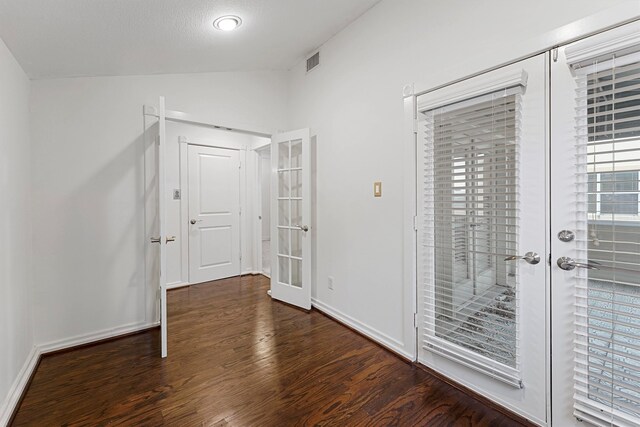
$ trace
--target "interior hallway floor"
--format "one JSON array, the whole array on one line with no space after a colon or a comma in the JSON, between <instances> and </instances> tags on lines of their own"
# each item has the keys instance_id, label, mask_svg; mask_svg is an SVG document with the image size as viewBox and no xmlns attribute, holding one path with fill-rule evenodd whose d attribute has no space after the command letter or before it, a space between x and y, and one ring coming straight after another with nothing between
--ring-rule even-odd
<instances>
[{"instance_id":1,"label":"interior hallway floor","mask_svg":"<svg viewBox=\"0 0 640 427\"><path fill-rule=\"evenodd\" d=\"M43 358L12 425L55 425L213 426L366 425L447 426L515 426L519 424L461 392L423 370L406 362L349 329L315 311L308 313L271 300L266 294L270 282L264 276L246 276L173 290L169 294L169 358L159 358L159 329L153 330Z\"/></svg>"}]
</instances>

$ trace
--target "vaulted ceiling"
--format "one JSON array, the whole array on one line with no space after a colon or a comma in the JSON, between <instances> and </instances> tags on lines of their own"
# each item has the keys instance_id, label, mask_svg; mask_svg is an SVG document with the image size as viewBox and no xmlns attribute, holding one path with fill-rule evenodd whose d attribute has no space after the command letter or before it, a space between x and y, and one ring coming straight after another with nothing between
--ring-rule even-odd
<instances>
[{"instance_id":1,"label":"vaulted ceiling","mask_svg":"<svg viewBox=\"0 0 640 427\"><path fill-rule=\"evenodd\" d=\"M27 74L33 79L80 76L148 74L220 71L287 70L381 0L0 0L0 35ZM232 33L215 30L211 24L217 17L228 14L240 16L244 23Z\"/></svg>"}]
</instances>

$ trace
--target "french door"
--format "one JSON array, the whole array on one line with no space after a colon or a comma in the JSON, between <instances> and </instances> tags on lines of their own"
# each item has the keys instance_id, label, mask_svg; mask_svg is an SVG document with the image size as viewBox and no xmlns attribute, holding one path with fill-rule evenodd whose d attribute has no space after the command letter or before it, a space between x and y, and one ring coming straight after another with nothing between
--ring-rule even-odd
<instances>
[{"instance_id":1,"label":"french door","mask_svg":"<svg viewBox=\"0 0 640 427\"><path fill-rule=\"evenodd\" d=\"M547 55L540 55L512 65L417 97L418 139L418 331L418 361L444 374L536 422L545 425L547 418L548 323L547 302L548 289L546 257L548 252L546 180L547 148Z\"/></svg>"},{"instance_id":2,"label":"french door","mask_svg":"<svg viewBox=\"0 0 640 427\"><path fill-rule=\"evenodd\" d=\"M418 137L418 360L538 424L558 426L640 426L640 23L631 23L512 65L417 97Z\"/></svg>"},{"instance_id":3,"label":"french door","mask_svg":"<svg viewBox=\"0 0 640 427\"><path fill-rule=\"evenodd\" d=\"M603 426L640 426L640 53L640 26L636 22L558 49L556 62L552 62L552 113L551 190L552 199L551 262L553 298L553 425L562 426L591 424Z\"/></svg>"},{"instance_id":4,"label":"french door","mask_svg":"<svg viewBox=\"0 0 640 427\"><path fill-rule=\"evenodd\" d=\"M311 241L310 218L311 209L310 188L311 184L310 171L311 162L310 151L310 129L301 129L272 136L271 151L272 179L271 186L271 296L275 299L309 310L311 306Z\"/></svg>"}]
</instances>

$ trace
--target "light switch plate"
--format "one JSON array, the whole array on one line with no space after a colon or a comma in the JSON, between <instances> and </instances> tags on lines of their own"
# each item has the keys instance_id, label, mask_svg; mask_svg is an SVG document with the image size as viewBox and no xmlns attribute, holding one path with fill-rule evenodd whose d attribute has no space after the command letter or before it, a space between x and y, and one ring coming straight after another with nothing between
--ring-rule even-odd
<instances>
[{"instance_id":1,"label":"light switch plate","mask_svg":"<svg viewBox=\"0 0 640 427\"><path fill-rule=\"evenodd\" d=\"M374 182L374 197L381 197L382 195L382 182L378 181L376 182Z\"/></svg>"}]
</instances>

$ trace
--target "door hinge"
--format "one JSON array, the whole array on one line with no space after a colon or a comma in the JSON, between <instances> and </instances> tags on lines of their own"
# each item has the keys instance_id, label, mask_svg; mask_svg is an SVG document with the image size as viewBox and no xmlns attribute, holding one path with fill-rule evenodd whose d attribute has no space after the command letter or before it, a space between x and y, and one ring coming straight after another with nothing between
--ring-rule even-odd
<instances>
[{"instance_id":1,"label":"door hinge","mask_svg":"<svg viewBox=\"0 0 640 427\"><path fill-rule=\"evenodd\" d=\"M414 119L413 122L413 131L416 135L418 132L418 119Z\"/></svg>"},{"instance_id":2,"label":"door hinge","mask_svg":"<svg viewBox=\"0 0 640 427\"><path fill-rule=\"evenodd\" d=\"M418 315L419 314L415 313L413 315L413 320L414 328L417 328L418 326Z\"/></svg>"},{"instance_id":3,"label":"door hinge","mask_svg":"<svg viewBox=\"0 0 640 427\"><path fill-rule=\"evenodd\" d=\"M414 231L418 231L418 218L417 216L413 216L413 227Z\"/></svg>"},{"instance_id":4,"label":"door hinge","mask_svg":"<svg viewBox=\"0 0 640 427\"><path fill-rule=\"evenodd\" d=\"M556 62L558 61L558 49L557 47L553 49L552 53L553 61Z\"/></svg>"}]
</instances>

